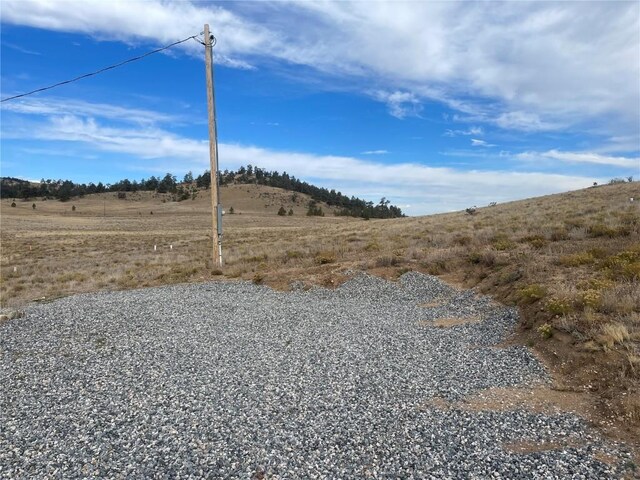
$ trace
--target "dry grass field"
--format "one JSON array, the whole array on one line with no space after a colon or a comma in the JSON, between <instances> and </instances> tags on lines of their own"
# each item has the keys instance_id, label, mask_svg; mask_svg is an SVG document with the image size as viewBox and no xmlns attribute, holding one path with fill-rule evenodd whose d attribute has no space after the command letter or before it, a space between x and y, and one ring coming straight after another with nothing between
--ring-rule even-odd
<instances>
[{"instance_id":1,"label":"dry grass field","mask_svg":"<svg viewBox=\"0 0 640 480\"><path fill-rule=\"evenodd\" d=\"M523 320L512 341L530 345L556 374L564 389L591 395L603 423L614 433L638 440L640 422L640 184L636 182L598 187L478 209L474 215L464 212L390 220L365 220L333 216L325 205L326 217L306 217L307 197L268 187L237 184L222 188L222 203L228 211L232 206L236 214L224 216L224 269L213 266L209 192L201 192L196 199L170 203L164 196L143 192L120 199L113 193L94 195L64 203L53 201L1 202L1 306L17 308L24 304L79 292L134 288L171 283L242 278L284 289L293 281L330 286L340 284L352 270L363 270L392 279L411 269L437 275L457 285L476 288L505 303L519 306ZM294 210L293 216L277 216L280 206Z\"/></svg>"}]
</instances>

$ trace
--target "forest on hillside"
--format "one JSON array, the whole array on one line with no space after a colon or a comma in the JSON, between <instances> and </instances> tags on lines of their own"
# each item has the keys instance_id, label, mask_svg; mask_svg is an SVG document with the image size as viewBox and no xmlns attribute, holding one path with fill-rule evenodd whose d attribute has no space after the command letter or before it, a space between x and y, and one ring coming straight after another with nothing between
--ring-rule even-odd
<instances>
[{"instance_id":1,"label":"forest on hillside","mask_svg":"<svg viewBox=\"0 0 640 480\"><path fill-rule=\"evenodd\" d=\"M67 201L73 198L96 193L149 191L170 194L176 202L196 198L199 189L209 189L211 184L210 171L206 171L196 177L189 171L180 182L175 175L168 173L163 178L152 176L148 179L134 180L124 179L112 184L95 183L80 184L67 180L59 180L43 179L38 183L7 177L0 179L0 198L25 199L40 197ZM236 171L225 170L219 173L219 183L221 187L232 184L256 184L274 187L308 195L312 198L310 209L311 215L319 213L315 202L322 202L336 209L337 215L367 218L395 218L404 216L400 208L393 205L384 197L376 204L353 196L349 197L338 191L312 185L286 173L281 173L247 165L241 167Z\"/></svg>"}]
</instances>

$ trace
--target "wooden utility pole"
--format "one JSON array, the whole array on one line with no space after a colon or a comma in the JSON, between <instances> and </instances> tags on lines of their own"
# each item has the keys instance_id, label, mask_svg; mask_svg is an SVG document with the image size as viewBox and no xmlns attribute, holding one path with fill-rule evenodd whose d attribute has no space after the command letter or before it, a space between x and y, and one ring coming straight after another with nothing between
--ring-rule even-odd
<instances>
[{"instance_id":1,"label":"wooden utility pole","mask_svg":"<svg viewBox=\"0 0 640 480\"><path fill-rule=\"evenodd\" d=\"M205 23L204 28L205 58L208 110L209 128L210 178L211 198L213 222L213 263L221 268L223 264L222 255L222 207L219 202L218 173L218 159L217 130L215 106L215 98L213 78L213 64L212 60L213 36L210 34L209 25Z\"/></svg>"}]
</instances>

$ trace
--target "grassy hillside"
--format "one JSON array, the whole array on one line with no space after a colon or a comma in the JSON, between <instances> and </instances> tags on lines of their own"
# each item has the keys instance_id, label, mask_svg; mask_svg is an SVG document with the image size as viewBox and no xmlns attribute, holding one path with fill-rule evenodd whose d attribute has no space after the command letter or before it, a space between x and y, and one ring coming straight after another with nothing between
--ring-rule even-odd
<instances>
[{"instance_id":1,"label":"grassy hillside","mask_svg":"<svg viewBox=\"0 0 640 480\"><path fill-rule=\"evenodd\" d=\"M211 221L209 193L201 191L196 199L170 203L161 195L148 193L128 194L124 201L112 193L89 196L64 203L53 201L19 202L12 208L8 199L1 202L2 227L1 292L3 306L18 306L33 299L100 289L133 288L170 283L216 279L242 278L286 289L292 280L332 286L347 278L348 270L362 269L391 279L410 269L434 274L465 287L474 287L520 309L524 319L513 341L532 346L562 381L564 389L592 394L601 420L637 439L640 423L640 183L610 185L482 208L472 214L461 212L423 217L368 221L332 215L325 204L326 217L306 217L307 197L275 188L252 185L232 185L222 188L222 202L227 210L233 205L236 214L225 216L223 248L226 264L222 271L211 265ZM277 216L280 205L295 212L293 216Z\"/></svg>"}]
</instances>

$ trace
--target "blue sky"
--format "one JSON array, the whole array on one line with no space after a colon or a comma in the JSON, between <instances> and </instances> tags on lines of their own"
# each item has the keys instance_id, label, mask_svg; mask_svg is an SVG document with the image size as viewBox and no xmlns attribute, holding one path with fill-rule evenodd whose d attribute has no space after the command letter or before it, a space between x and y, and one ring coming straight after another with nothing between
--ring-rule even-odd
<instances>
[{"instance_id":1,"label":"blue sky","mask_svg":"<svg viewBox=\"0 0 640 480\"><path fill-rule=\"evenodd\" d=\"M3 0L0 5L2 98L83 74L201 32L207 22L218 39L214 52L221 170L248 164L282 172L376 202L384 196L413 216L581 188L616 177L640 176L640 4L636 2L294 2L221 2L41 0ZM107 182L173 173L181 178L188 170L198 174L208 168L208 141L203 46L191 40L171 50L82 81L1 104L1 175L38 180L44 178Z\"/></svg>"}]
</instances>

